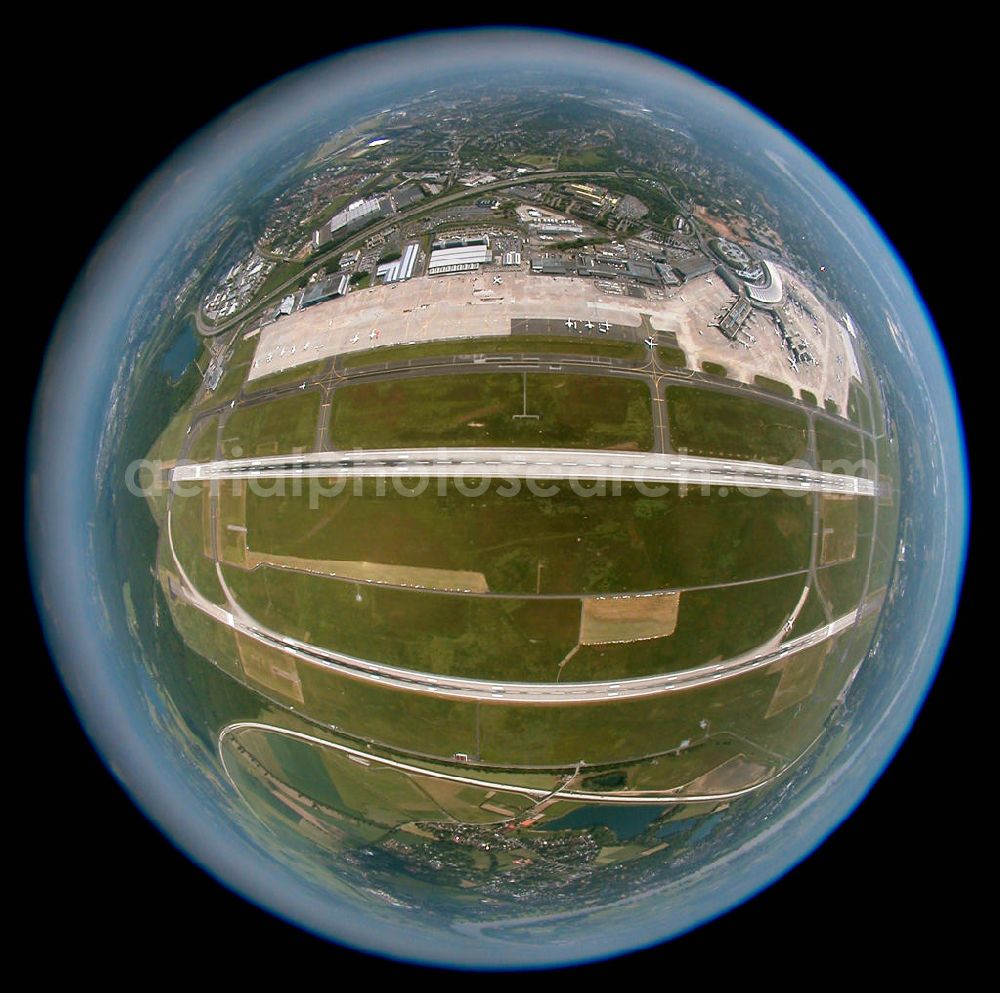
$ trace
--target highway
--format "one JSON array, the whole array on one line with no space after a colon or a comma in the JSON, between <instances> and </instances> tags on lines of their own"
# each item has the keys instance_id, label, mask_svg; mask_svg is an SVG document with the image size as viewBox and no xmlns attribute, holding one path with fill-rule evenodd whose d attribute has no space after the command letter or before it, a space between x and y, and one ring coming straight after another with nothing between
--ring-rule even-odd
<instances>
[{"instance_id":1,"label":"highway","mask_svg":"<svg viewBox=\"0 0 1000 993\"><path fill-rule=\"evenodd\" d=\"M827 473L810 468L652 452L638 453L603 450L487 448L440 448L331 451L180 464L171 471L172 482L232 479L385 477L390 478L475 478L553 480L618 480L626 482L780 490L874 496L877 488L872 480L838 473Z\"/></svg>"},{"instance_id":2,"label":"highway","mask_svg":"<svg viewBox=\"0 0 1000 993\"><path fill-rule=\"evenodd\" d=\"M607 171L558 171L538 171L518 177L501 179L472 188L463 187L420 202L408 209L390 215L372 225L349 229L349 236L338 246L340 251L346 251L361 244L384 230L397 226L404 219L408 221L465 199L481 198L488 193L519 185L556 182L565 179L573 180L616 177L618 173ZM320 255L307 258L306 265L265 296L255 300L249 307L217 323L207 321L199 303L192 312L198 333L206 337L213 337L250 318L270 302L277 299L293 287L298 287L304 278L317 269L328 265L334 254L329 244ZM296 259L271 255L270 258L291 262Z\"/></svg>"},{"instance_id":3,"label":"highway","mask_svg":"<svg viewBox=\"0 0 1000 993\"><path fill-rule=\"evenodd\" d=\"M228 725L221 730L217 739L219 754L224 771L232 786L241 792L228 767L224 745L226 738L248 730L274 734L327 748L361 761L365 765L391 768L407 775L413 775L524 796L538 802L546 801L558 792L559 799L590 803L662 805L672 803L688 803L704 800L734 799L759 789L776 778L777 774L769 776L759 782L735 791L699 794L691 792L685 794L683 785L666 791L639 791L593 792L562 788L554 789L528 787L504 781L495 781L470 775L450 774L378 755L369 750L359 749L303 732L255 721L242 721ZM522 811L514 819L529 817L529 811Z\"/></svg>"}]
</instances>

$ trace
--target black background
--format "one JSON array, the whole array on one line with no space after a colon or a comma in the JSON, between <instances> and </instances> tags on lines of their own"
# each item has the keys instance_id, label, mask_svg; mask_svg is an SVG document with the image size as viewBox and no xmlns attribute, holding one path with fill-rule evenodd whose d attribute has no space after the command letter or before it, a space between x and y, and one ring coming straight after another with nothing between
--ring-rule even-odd
<instances>
[{"instance_id":1,"label":"black background","mask_svg":"<svg viewBox=\"0 0 1000 993\"><path fill-rule=\"evenodd\" d=\"M31 261L31 325L38 319L24 369L40 363L49 328L93 244L146 175L181 141L253 89L300 65L343 48L399 33L458 24L374 9L371 24L345 10L282 10L279 29L271 21L172 20L122 36L128 25L106 33L91 24L63 22L57 37L47 36L28 93L9 95L28 112L8 159L22 175L30 217L17 227L20 257ZM750 903L666 946L588 967L596 980L708 970L713 975L811 980L852 973L865 958L896 968L907 960L942 962L965 947L961 892L981 855L959 836L981 801L966 799L966 777L954 767L974 755L948 743L967 734L955 700L966 680L961 666L986 663L973 652L971 591L966 593L950 650L924 710L896 760L852 818L808 860ZM954 282L940 278L957 247L937 211L960 206L969 145L947 108L959 98L963 74L946 27L912 31L906 40L831 19L826 25L776 18L760 44L746 27L706 12L701 21L652 20L633 5L628 26L600 26L603 36L651 48L734 90L783 125L841 177L877 219L914 273L949 351L969 422L973 352L955 311ZM40 684L31 710L41 707L45 742L24 747L39 764L15 802L20 847L33 866L21 924L55 937L68 963L139 960L159 976L258 978L273 969L291 983L304 976L340 983L346 970L363 969L366 983L410 977L411 968L345 951L299 931L234 897L178 853L141 815L107 774L79 728L49 662L28 601L21 616L28 633L24 661ZM552 18L549 25L595 31L600 18L584 23ZM33 377L24 375L23 412L29 408Z\"/></svg>"}]
</instances>

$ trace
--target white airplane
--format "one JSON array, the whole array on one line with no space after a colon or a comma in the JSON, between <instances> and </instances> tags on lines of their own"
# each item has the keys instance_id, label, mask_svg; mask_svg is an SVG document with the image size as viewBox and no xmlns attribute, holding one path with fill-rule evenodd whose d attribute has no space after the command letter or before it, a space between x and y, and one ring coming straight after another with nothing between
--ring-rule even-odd
<instances>
[{"instance_id":1,"label":"white airplane","mask_svg":"<svg viewBox=\"0 0 1000 993\"><path fill-rule=\"evenodd\" d=\"M494 285L502 285L503 280L501 276L494 276L493 281Z\"/></svg>"},{"instance_id":2,"label":"white airplane","mask_svg":"<svg viewBox=\"0 0 1000 993\"><path fill-rule=\"evenodd\" d=\"M598 328L601 333L606 333L610 330L610 326L609 322L604 321L599 324Z\"/></svg>"},{"instance_id":3,"label":"white airplane","mask_svg":"<svg viewBox=\"0 0 1000 993\"><path fill-rule=\"evenodd\" d=\"M379 336L379 332L377 329L373 329L370 333L369 338L371 340L376 340Z\"/></svg>"},{"instance_id":4,"label":"white airplane","mask_svg":"<svg viewBox=\"0 0 1000 993\"><path fill-rule=\"evenodd\" d=\"M588 329L593 329L595 325L590 321L588 320L585 324L584 326Z\"/></svg>"},{"instance_id":5,"label":"white airplane","mask_svg":"<svg viewBox=\"0 0 1000 993\"><path fill-rule=\"evenodd\" d=\"M651 349L655 347L655 339L651 336L644 339L644 343Z\"/></svg>"},{"instance_id":6,"label":"white airplane","mask_svg":"<svg viewBox=\"0 0 1000 993\"><path fill-rule=\"evenodd\" d=\"M577 321L570 319L565 320L565 326L570 329L577 329Z\"/></svg>"},{"instance_id":7,"label":"white airplane","mask_svg":"<svg viewBox=\"0 0 1000 993\"><path fill-rule=\"evenodd\" d=\"M349 343L355 344L359 341L360 337L358 333L355 333L353 337L349 339Z\"/></svg>"}]
</instances>

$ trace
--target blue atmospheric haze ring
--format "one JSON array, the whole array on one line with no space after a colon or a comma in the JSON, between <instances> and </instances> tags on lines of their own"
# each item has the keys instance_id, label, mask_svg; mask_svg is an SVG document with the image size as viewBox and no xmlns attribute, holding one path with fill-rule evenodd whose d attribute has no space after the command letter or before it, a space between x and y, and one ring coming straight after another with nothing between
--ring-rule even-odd
<instances>
[{"instance_id":1,"label":"blue atmospheric haze ring","mask_svg":"<svg viewBox=\"0 0 1000 993\"><path fill-rule=\"evenodd\" d=\"M933 681L954 620L968 537L969 485L964 437L954 385L940 338L902 260L856 198L825 166L775 123L726 90L659 57L637 49L558 32L485 29L427 34L354 50L289 74L249 97L188 140L146 182L117 217L84 268L58 320L47 354L35 401L28 451L27 536L33 586L49 648L80 720L103 760L145 814L173 844L226 886L260 906L319 935L392 958L464 968L550 966L597 960L660 942L713 919L777 880L816 848L858 805L904 740ZM398 67L433 54L438 67L458 68L476 62L490 46L506 46L514 62L543 49L549 65L578 64L581 58L598 59L623 72L697 89L722 112L748 118L747 124L763 125L786 154L802 156L870 229L915 310L905 334L933 358L920 365L931 395L937 397L944 487L953 491L946 497L939 599L927 624L918 673L869 737L867 751L879 758L865 769L844 765L824 798L802 805L798 838L785 840L752 879L744 872L724 895L712 894L692 906L687 916L656 927L608 929L611 937L589 930L577 949L527 946L513 960L499 960L497 949L466 938L432 947L425 932L400 927L392 934L379 933L355 911L332 916L329 904L249 847L246 838L193 788L177 755L150 746L149 728L113 661L123 648L103 619L108 611L121 610L120 590L99 587L97 552L91 544L91 525L99 516L97 487L73 482L92 479L101 435L122 345L123 320L162 248L269 135L286 130L331 100L314 101L321 84L335 84L339 98L366 88L357 81L378 73L420 80Z\"/></svg>"}]
</instances>

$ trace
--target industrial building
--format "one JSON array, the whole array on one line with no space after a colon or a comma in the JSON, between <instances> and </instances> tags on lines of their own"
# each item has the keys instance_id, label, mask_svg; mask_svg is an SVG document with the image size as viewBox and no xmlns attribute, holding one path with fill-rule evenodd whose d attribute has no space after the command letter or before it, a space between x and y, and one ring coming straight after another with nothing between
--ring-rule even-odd
<instances>
[{"instance_id":1,"label":"industrial building","mask_svg":"<svg viewBox=\"0 0 1000 993\"><path fill-rule=\"evenodd\" d=\"M391 283L408 279L412 276L419 249L419 244L414 242L407 245L403 251L399 259L379 265L376 270L376 277L381 279L385 283Z\"/></svg>"},{"instance_id":2,"label":"industrial building","mask_svg":"<svg viewBox=\"0 0 1000 993\"><path fill-rule=\"evenodd\" d=\"M658 285L659 283L656 272L653 266L647 263L634 261L629 261L626 269L626 273L629 278L638 282L649 285Z\"/></svg>"},{"instance_id":3,"label":"industrial building","mask_svg":"<svg viewBox=\"0 0 1000 993\"><path fill-rule=\"evenodd\" d=\"M533 272L540 273L546 275L570 275L574 270L570 269L564 261L558 259L544 257L531 260L531 268Z\"/></svg>"},{"instance_id":4,"label":"industrial building","mask_svg":"<svg viewBox=\"0 0 1000 993\"><path fill-rule=\"evenodd\" d=\"M482 264L492 262L493 258L488 239L477 239L478 243L452 245L433 249L430 255L427 272L428 275L435 275L474 271Z\"/></svg>"},{"instance_id":5,"label":"industrial building","mask_svg":"<svg viewBox=\"0 0 1000 993\"><path fill-rule=\"evenodd\" d=\"M379 197L374 196L356 200L332 217L314 232L313 241L314 247L318 248L330 240L331 236L336 232L370 218L376 214L385 213L388 201Z\"/></svg>"},{"instance_id":6,"label":"industrial building","mask_svg":"<svg viewBox=\"0 0 1000 993\"><path fill-rule=\"evenodd\" d=\"M614 278L619 275L620 265L612 265L606 260L589 255L581 254L577 256L577 273L582 276L592 276L606 278Z\"/></svg>"},{"instance_id":7,"label":"industrial building","mask_svg":"<svg viewBox=\"0 0 1000 993\"><path fill-rule=\"evenodd\" d=\"M397 212L407 207L423 198L424 194L419 185L415 183L410 183L401 186L390 193L391 200Z\"/></svg>"},{"instance_id":8,"label":"industrial building","mask_svg":"<svg viewBox=\"0 0 1000 993\"><path fill-rule=\"evenodd\" d=\"M338 273L325 279L314 282L307 287L302 297L301 308L303 309L326 300L345 295L348 289L348 276L342 273Z\"/></svg>"},{"instance_id":9,"label":"industrial building","mask_svg":"<svg viewBox=\"0 0 1000 993\"><path fill-rule=\"evenodd\" d=\"M677 273L667 264L658 260L655 264L655 268L661 279L667 285L677 285L681 281Z\"/></svg>"},{"instance_id":10,"label":"industrial building","mask_svg":"<svg viewBox=\"0 0 1000 993\"><path fill-rule=\"evenodd\" d=\"M564 191L597 207L603 207L606 199L606 191L601 188L589 184L573 183L566 183L563 187Z\"/></svg>"},{"instance_id":11,"label":"industrial building","mask_svg":"<svg viewBox=\"0 0 1000 993\"><path fill-rule=\"evenodd\" d=\"M705 274L713 270L714 266L713 262L707 258L701 255L694 255L692 256L672 263L672 267L676 270L684 282Z\"/></svg>"}]
</instances>

